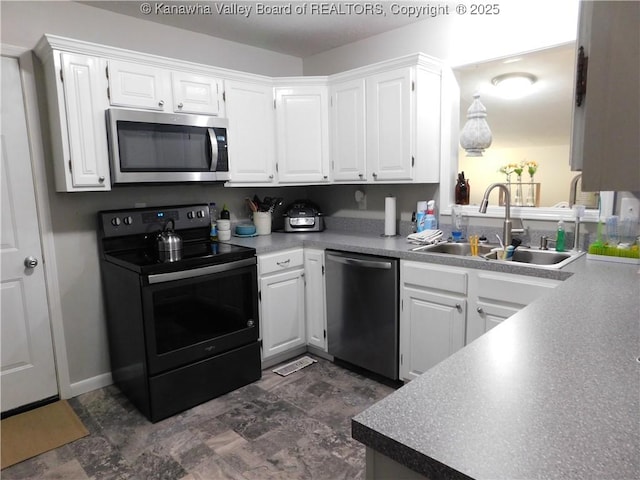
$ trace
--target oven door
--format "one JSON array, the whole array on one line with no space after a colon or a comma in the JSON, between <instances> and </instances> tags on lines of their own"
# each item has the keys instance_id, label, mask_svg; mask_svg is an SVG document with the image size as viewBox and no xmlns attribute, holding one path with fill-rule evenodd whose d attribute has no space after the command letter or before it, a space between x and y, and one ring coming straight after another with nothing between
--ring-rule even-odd
<instances>
[{"instance_id":1,"label":"oven door","mask_svg":"<svg viewBox=\"0 0 640 480\"><path fill-rule=\"evenodd\" d=\"M153 375L220 354L257 341L258 329L257 270L254 258L219 265L153 276L148 279L151 283L143 287L143 312L149 371Z\"/></svg>"}]
</instances>

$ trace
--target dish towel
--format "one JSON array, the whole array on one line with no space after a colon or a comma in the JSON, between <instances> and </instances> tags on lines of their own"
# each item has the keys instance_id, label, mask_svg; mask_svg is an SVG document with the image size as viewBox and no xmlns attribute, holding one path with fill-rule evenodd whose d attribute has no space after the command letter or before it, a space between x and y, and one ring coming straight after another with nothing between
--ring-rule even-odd
<instances>
[{"instance_id":1,"label":"dish towel","mask_svg":"<svg viewBox=\"0 0 640 480\"><path fill-rule=\"evenodd\" d=\"M408 242L412 243L421 244L431 244L436 242L442 238L443 234L442 230L423 230L425 231L410 234L407 237Z\"/></svg>"}]
</instances>

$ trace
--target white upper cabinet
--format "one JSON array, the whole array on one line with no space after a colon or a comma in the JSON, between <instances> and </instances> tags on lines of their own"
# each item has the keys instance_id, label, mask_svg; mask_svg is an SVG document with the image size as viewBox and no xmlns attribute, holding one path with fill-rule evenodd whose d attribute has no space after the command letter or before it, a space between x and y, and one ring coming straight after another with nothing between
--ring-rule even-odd
<instances>
[{"instance_id":1,"label":"white upper cabinet","mask_svg":"<svg viewBox=\"0 0 640 480\"><path fill-rule=\"evenodd\" d=\"M326 85L314 86L275 87L276 113L276 128L277 174L280 183L327 183L329 179L329 141L328 112L328 90Z\"/></svg>"},{"instance_id":2,"label":"white upper cabinet","mask_svg":"<svg viewBox=\"0 0 640 480\"><path fill-rule=\"evenodd\" d=\"M53 149L56 191L70 192L77 191L108 191L111 186L110 180L105 113L108 103L106 92L106 78L104 74L106 63L102 58L53 51L44 61L49 106L50 124Z\"/></svg>"},{"instance_id":3,"label":"white upper cabinet","mask_svg":"<svg viewBox=\"0 0 640 480\"><path fill-rule=\"evenodd\" d=\"M366 180L366 163L365 110L365 79L356 79L349 81L338 83L331 86L330 124L331 128L331 161L333 181L338 182L362 182Z\"/></svg>"},{"instance_id":4,"label":"white upper cabinet","mask_svg":"<svg viewBox=\"0 0 640 480\"><path fill-rule=\"evenodd\" d=\"M273 89L270 83L258 83L235 81L225 81L226 108L229 124L228 135L229 141L230 171L230 184L241 183L258 183L275 184L275 123L273 103Z\"/></svg>"},{"instance_id":5,"label":"white upper cabinet","mask_svg":"<svg viewBox=\"0 0 640 480\"><path fill-rule=\"evenodd\" d=\"M222 86L222 81L213 77L185 72L173 71L142 64L123 61L109 60L109 92L110 104L114 106L149 109L168 112L216 115L222 114L221 106Z\"/></svg>"},{"instance_id":6,"label":"white upper cabinet","mask_svg":"<svg viewBox=\"0 0 640 480\"><path fill-rule=\"evenodd\" d=\"M111 106L132 107L143 108L164 111L168 109L171 100L169 78L164 70L146 65L128 62L110 60L108 64L109 90L109 98Z\"/></svg>"},{"instance_id":7,"label":"white upper cabinet","mask_svg":"<svg viewBox=\"0 0 640 480\"><path fill-rule=\"evenodd\" d=\"M412 81L411 68L404 68L382 73L371 76L366 80L367 98L367 158L370 168L371 179L375 181L396 180L412 180L412 168L415 161L415 154L411 144L412 134L412 113L414 109L412 102Z\"/></svg>"},{"instance_id":8,"label":"white upper cabinet","mask_svg":"<svg viewBox=\"0 0 640 480\"><path fill-rule=\"evenodd\" d=\"M638 112L640 101L640 2L632 1L599 2L581 1L580 24L577 45L588 59L586 75L586 91L579 106L577 100L574 106L574 113L571 164L573 170L582 170L582 189L588 191L640 191L640 116Z\"/></svg>"}]
</instances>

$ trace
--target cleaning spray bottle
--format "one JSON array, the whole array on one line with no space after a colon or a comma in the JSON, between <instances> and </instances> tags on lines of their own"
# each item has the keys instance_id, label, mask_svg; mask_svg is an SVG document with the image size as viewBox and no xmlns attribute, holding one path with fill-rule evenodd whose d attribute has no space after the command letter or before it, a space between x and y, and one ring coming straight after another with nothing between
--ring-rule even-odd
<instances>
[{"instance_id":1,"label":"cleaning spray bottle","mask_svg":"<svg viewBox=\"0 0 640 480\"><path fill-rule=\"evenodd\" d=\"M435 215L435 200L430 200L427 204L427 209L425 219L425 229L430 230L437 230L437 219Z\"/></svg>"}]
</instances>

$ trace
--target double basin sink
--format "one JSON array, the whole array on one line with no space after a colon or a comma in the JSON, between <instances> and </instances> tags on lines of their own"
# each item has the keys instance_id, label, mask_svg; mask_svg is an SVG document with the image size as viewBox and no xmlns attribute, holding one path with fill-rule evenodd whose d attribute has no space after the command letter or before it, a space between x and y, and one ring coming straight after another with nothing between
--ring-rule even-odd
<instances>
[{"instance_id":1,"label":"double basin sink","mask_svg":"<svg viewBox=\"0 0 640 480\"><path fill-rule=\"evenodd\" d=\"M479 244L478 247L478 258L495 261L510 261L540 267L558 269L562 268L580 256L580 252L558 252L554 250L543 250L526 247L517 247L512 257L508 260L501 260L498 256L500 248L498 245ZM471 243L457 243L447 242L426 246L415 247L411 250L427 253L436 253L460 256L471 256Z\"/></svg>"}]
</instances>

